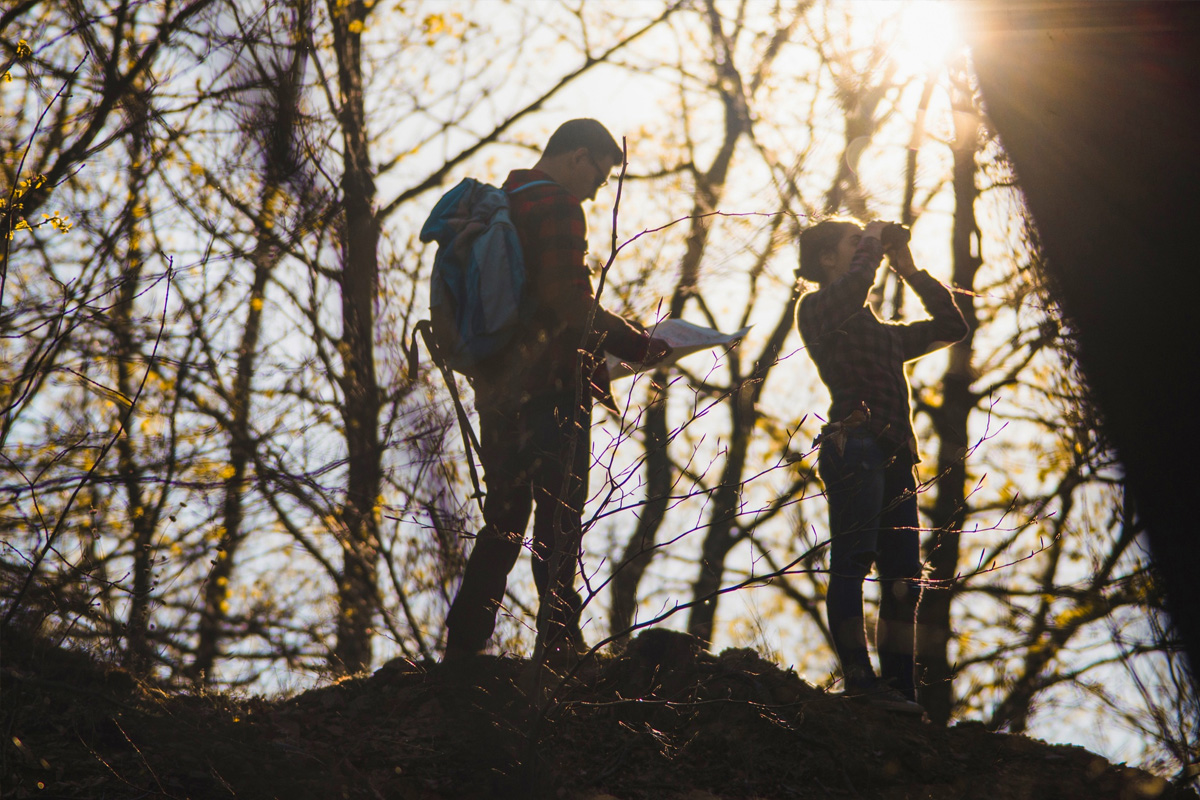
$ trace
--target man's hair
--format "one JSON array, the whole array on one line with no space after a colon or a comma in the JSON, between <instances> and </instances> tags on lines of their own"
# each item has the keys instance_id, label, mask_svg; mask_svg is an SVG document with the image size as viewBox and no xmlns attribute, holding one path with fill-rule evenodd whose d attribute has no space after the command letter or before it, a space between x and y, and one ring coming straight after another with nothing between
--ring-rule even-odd
<instances>
[{"instance_id":1,"label":"man's hair","mask_svg":"<svg viewBox=\"0 0 1200 800\"><path fill-rule=\"evenodd\" d=\"M547 143L543 155L551 157L570 152L583 147L596 158L607 156L618 165L623 161L623 151L609 131L597 119L581 118L566 121L553 133Z\"/></svg>"},{"instance_id":2,"label":"man's hair","mask_svg":"<svg viewBox=\"0 0 1200 800\"><path fill-rule=\"evenodd\" d=\"M861 230L863 226L853 217L838 217L825 220L804 230L799 237L800 247L799 267L797 272L799 278L821 285L825 280L827 275L820 259L826 251L835 249L849 228Z\"/></svg>"}]
</instances>

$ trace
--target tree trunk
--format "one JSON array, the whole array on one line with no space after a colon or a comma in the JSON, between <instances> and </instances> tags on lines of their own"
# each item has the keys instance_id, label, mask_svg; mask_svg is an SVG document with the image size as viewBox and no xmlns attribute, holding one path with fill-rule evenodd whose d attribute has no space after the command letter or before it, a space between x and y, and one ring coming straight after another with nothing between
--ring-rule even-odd
<instances>
[{"instance_id":1,"label":"tree trunk","mask_svg":"<svg viewBox=\"0 0 1200 800\"><path fill-rule=\"evenodd\" d=\"M669 441L665 389L647 406L643 427L646 455L646 499L641 511L635 531L622 552L621 559L612 579L612 599L610 617L610 636L624 636L635 622L638 587L655 553L656 535L668 509L672 480L672 472L667 447Z\"/></svg>"},{"instance_id":2,"label":"tree trunk","mask_svg":"<svg viewBox=\"0 0 1200 800\"><path fill-rule=\"evenodd\" d=\"M343 265L341 280L343 333L339 348L343 361L341 382L348 463L346 497L341 513L343 572L338 589L339 611L333 666L338 671L355 672L369 668L371 658L372 621L377 603L378 522L376 508L381 488L381 449L378 436L378 419L381 403L376 378L374 356L374 307L378 291L377 241L379 236L362 89L361 24L367 9L361 0L344 5L340 2L329 3L338 62L339 87L343 101L340 118L344 146L342 187L344 220Z\"/></svg>"},{"instance_id":3,"label":"tree trunk","mask_svg":"<svg viewBox=\"0 0 1200 800\"><path fill-rule=\"evenodd\" d=\"M204 588L204 605L199 619L196 653L190 672L194 680L210 685L211 675L228 613L229 588L236 553L248 534L244 529L244 499L248 488L247 473L256 448L249 422L253 400L252 383L257 364L267 284L282 255L276 243L280 226L277 219L284 183L302 169L294 149L295 130L301 115L300 95L308 50L305 43L310 35L311 18L307 4L300 4L292 35L291 61L266 72L257 73L254 78L267 86L263 117L267 130L246 131L247 144L261 148L263 161L255 246L250 258L253 274L246 319L237 351L236 370L231 395L228 399L229 470L222 507L223 530L217 553L224 555L216 560Z\"/></svg>"},{"instance_id":4,"label":"tree trunk","mask_svg":"<svg viewBox=\"0 0 1200 800\"><path fill-rule=\"evenodd\" d=\"M734 528L741 502L742 479L749 443L758 415L754 408L755 396L751 382L747 381L738 388L730 399L732 420L729 446L720 483L712 494L712 509L702 547L699 575L693 585L692 603L687 626L688 632L707 644L711 644L726 556L738 541Z\"/></svg>"},{"instance_id":5,"label":"tree trunk","mask_svg":"<svg viewBox=\"0 0 1200 800\"><path fill-rule=\"evenodd\" d=\"M255 266L246 321L238 351L235 376L230 404L229 439L229 475L226 480L221 519L223 526L215 558L204 589L204 604L199 620L196 654L190 671L194 680L204 684L211 684L211 674L219 649L219 643L228 613L228 600L235 556L246 535L244 528L244 498L247 486L247 472L254 446L249 427L249 416L252 403L251 385L261 328L263 301L267 280L278 258L273 248L261 235L252 258ZM278 190L269 186L263 194L268 195Z\"/></svg>"},{"instance_id":6,"label":"tree trunk","mask_svg":"<svg viewBox=\"0 0 1200 800\"><path fill-rule=\"evenodd\" d=\"M951 604L956 592L960 537L964 518L967 475L965 461L968 444L968 418L977 400L971 390L972 341L978 324L971 295L959 292L954 297L970 329L965 339L950 348L949 366L943 377L943 405L931 413L938 439L937 494L931 513L932 535L927 542L926 559L930 584L924 591L918 614L918 666L921 700L933 722L946 725L953 713L953 667L949 659ZM970 290L982 261L974 205L979 193L975 182L979 127L977 112L963 70L956 78L952 98L956 131L953 149L953 178L955 209L952 239L953 286Z\"/></svg>"},{"instance_id":7,"label":"tree trunk","mask_svg":"<svg viewBox=\"0 0 1200 800\"><path fill-rule=\"evenodd\" d=\"M150 643L150 601L154 586L154 546L155 515L147 502L143 469L132 438L133 414L124 407L118 407L117 412L125 429L116 439L117 471L125 493L132 535L132 588L125 633L127 646L124 656L124 666L136 675L148 673L152 658ZM124 255L127 264L109 322L114 342L113 355L117 393L129 401L136 397L138 381L134 368L143 362L135 331L135 307L142 288L140 284L144 266L139 219L142 215L141 203L145 184L146 132L143 120L138 120L128 146L129 168L129 203L119 231L127 243Z\"/></svg>"}]
</instances>

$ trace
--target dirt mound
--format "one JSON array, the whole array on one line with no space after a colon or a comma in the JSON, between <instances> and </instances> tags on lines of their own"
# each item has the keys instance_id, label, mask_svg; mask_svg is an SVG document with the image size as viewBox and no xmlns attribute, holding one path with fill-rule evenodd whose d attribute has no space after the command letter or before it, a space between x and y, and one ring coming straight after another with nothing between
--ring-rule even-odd
<instances>
[{"instance_id":1,"label":"dirt mound","mask_svg":"<svg viewBox=\"0 0 1200 800\"><path fill-rule=\"evenodd\" d=\"M652 629L634 640L623 655L589 659L569 679L540 681L526 660L484 657L464 667L395 661L376 672L277 701L165 692L83 657L16 634L4 634L0 696L4 727L1 798L126 798L363 798L416 799L520 797L598 800L605 798L944 798L1126 800L1196 798L1142 771L1116 766L1080 748L1049 745L1022 737L989 733L974 723L946 729L824 693L747 649L708 654L683 634Z\"/></svg>"}]
</instances>

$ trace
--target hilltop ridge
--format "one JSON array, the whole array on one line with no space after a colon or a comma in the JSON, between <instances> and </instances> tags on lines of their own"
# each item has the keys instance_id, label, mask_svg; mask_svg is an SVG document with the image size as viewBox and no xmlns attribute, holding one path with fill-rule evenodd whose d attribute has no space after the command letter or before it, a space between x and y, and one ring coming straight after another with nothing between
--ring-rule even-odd
<instances>
[{"instance_id":1,"label":"hilltop ridge","mask_svg":"<svg viewBox=\"0 0 1200 800\"><path fill-rule=\"evenodd\" d=\"M1140 770L1112 764L1083 748L1050 745L1021 736L991 733L975 722L945 729L823 692L745 648L710 655L684 634L652 629L635 638L622 655L592 658L568 680L530 692L532 673L527 660L483 656L466 670L395 660L377 671L279 700L164 691L86 656L13 634L5 634L0 691L5 733L0 794L3 798L317 798L383 798L403 800L518 797L593 800L780 798L955 798L1092 800L1195 799L1196 795Z\"/></svg>"}]
</instances>

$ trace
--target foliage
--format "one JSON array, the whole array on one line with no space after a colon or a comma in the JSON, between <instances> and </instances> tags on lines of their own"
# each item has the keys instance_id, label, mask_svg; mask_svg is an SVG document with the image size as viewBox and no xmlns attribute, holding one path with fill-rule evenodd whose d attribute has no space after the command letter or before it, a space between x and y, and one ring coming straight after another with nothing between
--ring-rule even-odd
<instances>
[{"instance_id":1,"label":"foliage","mask_svg":"<svg viewBox=\"0 0 1200 800\"><path fill-rule=\"evenodd\" d=\"M833 663L823 616L825 513L811 447L826 397L793 329L795 234L812 219L839 212L911 223L918 264L956 287L975 324L971 342L913 368L928 558L952 633L934 648L945 669L943 719L977 719L998 730L1084 738L1100 718L1134 729L1138 749L1107 743L1178 774L1196 759L1195 698L1180 681L1156 583L1139 545L1139 523L1073 366L1071 330L1050 301L1013 177L979 107L965 63L914 65L899 38L909 8L835 3L418 3L202 0L47 4L29 0L0 13L3 178L0 346L1 581L6 622L33 611L59 636L118 656L129 670L174 684L275 690L386 661L437 656L445 610L478 519L451 404L435 371L408 372L405 349L423 312L430 254L414 236L440 188L467 174L492 181L529 162L549 131L567 116L596 116L628 139L629 174L591 209L593 253L620 251L604 276L603 303L645 320L673 315L727 330L756 326L739 348L622 384L622 415L597 419L585 559L590 641L624 641L633 625L677 624L716 646L753 644L823 684ZM515 572L501 627L501 649L528 651L536 596ZM917 312L899 286L880 281L878 313L904 318Z\"/></svg>"}]
</instances>

